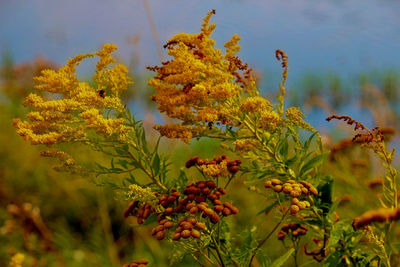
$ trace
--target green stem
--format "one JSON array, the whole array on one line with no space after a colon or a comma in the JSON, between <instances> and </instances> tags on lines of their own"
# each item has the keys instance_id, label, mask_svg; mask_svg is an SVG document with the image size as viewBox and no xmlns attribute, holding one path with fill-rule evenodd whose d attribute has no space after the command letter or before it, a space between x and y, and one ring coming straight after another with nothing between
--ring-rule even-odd
<instances>
[{"instance_id":1,"label":"green stem","mask_svg":"<svg viewBox=\"0 0 400 267\"><path fill-rule=\"evenodd\" d=\"M140 160L138 160L129 150L129 154L132 159L133 160L138 163L139 167L153 182L165 192L167 191L167 188L158 181L155 177L153 173L153 172L152 168L150 173L146 168L145 168Z\"/></svg>"},{"instance_id":2,"label":"green stem","mask_svg":"<svg viewBox=\"0 0 400 267\"><path fill-rule=\"evenodd\" d=\"M282 217L281 219L271 231L258 245L254 250L250 259L249 266L250 267L252 266L252 260L253 262L255 255L256 257L257 252L265 243L272 235L284 220L285 218L288 213L289 209L288 209Z\"/></svg>"}]
</instances>

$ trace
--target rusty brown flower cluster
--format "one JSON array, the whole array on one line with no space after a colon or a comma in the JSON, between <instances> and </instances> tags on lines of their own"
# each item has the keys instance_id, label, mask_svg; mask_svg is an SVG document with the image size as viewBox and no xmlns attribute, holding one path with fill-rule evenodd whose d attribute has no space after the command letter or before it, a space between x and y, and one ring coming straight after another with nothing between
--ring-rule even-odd
<instances>
[{"instance_id":1,"label":"rusty brown flower cluster","mask_svg":"<svg viewBox=\"0 0 400 267\"><path fill-rule=\"evenodd\" d=\"M129 204L129 206L125 209L124 214L125 218L132 215L137 217L137 223L139 224L143 224L146 219L154 212L155 212L155 208L149 204L146 203L139 207L140 203L139 201L134 201Z\"/></svg>"},{"instance_id":2,"label":"rusty brown flower cluster","mask_svg":"<svg viewBox=\"0 0 400 267\"><path fill-rule=\"evenodd\" d=\"M198 166L202 168L204 170L208 170L212 173L212 170L220 170L221 174L223 171L223 169L227 169L227 170L230 174L234 174L238 172L239 171L239 167L242 163L241 160L234 160L230 161L226 155L223 155L219 157L215 157L213 160L209 161L200 158L196 156L193 157L186 162L186 168L189 168L193 166Z\"/></svg>"},{"instance_id":3,"label":"rusty brown flower cluster","mask_svg":"<svg viewBox=\"0 0 400 267\"><path fill-rule=\"evenodd\" d=\"M178 221L176 225L172 221L164 219L167 217L173 217L173 215L184 214L189 214L193 216L201 215L201 218L207 219L214 224L220 221L221 216L228 216L232 214L236 214L240 211L229 202L222 203L220 200L221 196L226 194L226 190L222 188L217 188L217 187L214 181L208 180L210 181L201 181L187 185L183 191L182 197L178 200L181 195L179 192L174 192L170 195L159 198L160 205L165 208L164 212L158 215L159 225L153 229L152 235L153 233L159 241L165 238L165 231L177 226L173 239L177 241L180 237L185 238L193 237L194 238L199 238L200 234L199 230L205 230L205 224L201 222L193 217L189 218L185 217Z\"/></svg>"},{"instance_id":4,"label":"rusty brown flower cluster","mask_svg":"<svg viewBox=\"0 0 400 267\"><path fill-rule=\"evenodd\" d=\"M223 202L220 200L221 196L226 194L226 189L217 187L214 181L208 180L190 184L185 187L182 193L176 191L176 189L172 189L170 195L165 195L158 198L159 205L161 206L163 211L157 213L156 208L146 203L139 207L138 201L132 202L124 212L125 217L132 215L137 217L138 224L142 224L153 212L157 214L158 225L152 229L152 235L161 240L165 238L166 232L175 227L174 240L178 240L181 238L187 238L191 237L196 238L200 238L200 231L205 230L207 221L215 224L219 222L222 216L226 217L233 214L237 214L240 210L228 202ZM177 221L180 214L184 214L185 217ZM201 222L202 218L205 221Z\"/></svg>"},{"instance_id":5,"label":"rusty brown flower cluster","mask_svg":"<svg viewBox=\"0 0 400 267\"><path fill-rule=\"evenodd\" d=\"M375 127L371 130L370 130L361 123L353 119L349 116L345 115L341 116L337 115L333 115L325 119L329 122L333 119L342 120L346 122L350 125L354 125L354 129L355 131L360 130L362 131L358 133L353 137L352 141L353 143L366 144L373 143L371 142L377 143L381 142L384 138L384 137L379 127Z\"/></svg>"},{"instance_id":6,"label":"rusty brown flower cluster","mask_svg":"<svg viewBox=\"0 0 400 267\"><path fill-rule=\"evenodd\" d=\"M333 119L342 120L346 122L350 125L354 125L354 129L355 131L359 129L368 131L368 127L367 129L362 123L355 120L349 116L345 115L339 116L341 115L332 115L325 119L329 122Z\"/></svg>"},{"instance_id":7,"label":"rusty brown flower cluster","mask_svg":"<svg viewBox=\"0 0 400 267\"><path fill-rule=\"evenodd\" d=\"M277 49L275 52L276 59L280 61L282 61L282 68L287 68L288 66L288 57L287 55L283 50Z\"/></svg>"},{"instance_id":8,"label":"rusty brown flower cluster","mask_svg":"<svg viewBox=\"0 0 400 267\"><path fill-rule=\"evenodd\" d=\"M297 238L307 234L308 228L304 225L302 225L298 223L291 223L287 224L284 224L281 228L277 235L278 240L284 240L285 237L289 234L291 234L292 237Z\"/></svg>"},{"instance_id":9,"label":"rusty brown flower cluster","mask_svg":"<svg viewBox=\"0 0 400 267\"><path fill-rule=\"evenodd\" d=\"M400 218L400 206L395 209L389 208L382 208L374 210L370 210L362 214L361 216L354 218L352 225L355 231L374 222L387 222L393 220L399 220Z\"/></svg>"},{"instance_id":10,"label":"rusty brown flower cluster","mask_svg":"<svg viewBox=\"0 0 400 267\"><path fill-rule=\"evenodd\" d=\"M296 181L292 180L288 180L284 183L278 179L267 180L264 184L265 188L271 188L278 193L282 192L292 197L291 201L291 205L289 210L290 214L295 215L301 210L308 208L311 206L309 202L305 200L302 201L298 199L306 196L310 194L314 195L318 195L317 189L311 184L305 181L301 181L297 183Z\"/></svg>"},{"instance_id":11,"label":"rusty brown flower cluster","mask_svg":"<svg viewBox=\"0 0 400 267\"><path fill-rule=\"evenodd\" d=\"M201 234L200 231L207 229L205 223L200 222L196 219L192 217L190 218L183 218L177 222L178 226L176 229L173 237L172 240L177 241L178 241L182 238L186 239L190 237L196 238L200 238Z\"/></svg>"},{"instance_id":12,"label":"rusty brown flower cluster","mask_svg":"<svg viewBox=\"0 0 400 267\"><path fill-rule=\"evenodd\" d=\"M141 259L139 260L135 260L127 264L124 264L123 267L146 267L149 262L149 261L145 259Z\"/></svg>"}]
</instances>

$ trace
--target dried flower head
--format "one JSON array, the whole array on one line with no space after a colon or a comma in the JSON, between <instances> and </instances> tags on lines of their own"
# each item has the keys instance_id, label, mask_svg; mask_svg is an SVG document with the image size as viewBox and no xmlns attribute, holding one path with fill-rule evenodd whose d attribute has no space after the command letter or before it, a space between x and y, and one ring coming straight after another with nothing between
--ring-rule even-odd
<instances>
[{"instance_id":1,"label":"dried flower head","mask_svg":"<svg viewBox=\"0 0 400 267\"><path fill-rule=\"evenodd\" d=\"M193 166L197 166L204 174L213 177L223 177L228 175L237 173L241 164L241 160L236 160L230 161L227 156L223 155L221 157L217 157L209 161L201 159L198 157L193 157L186 162L186 167L189 168Z\"/></svg>"},{"instance_id":2,"label":"dried flower head","mask_svg":"<svg viewBox=\"0 0 400 267\"><path fill-rule=\"evenodd\" d=\"M400 207L398 207L394 209L390 208L382 208L375 210L371 210L367 211L360 216L355 218L354 218L352 226L353 226L354 230L357 230L375 222L381 222L379 223L386 222L392 220L399 220L400 218Z\"/></svg>"},{"instance_id":3,"label":"dried flower head","mask_svg":"<svg viewBox=\"0 0 400 267\"><path fill-rule=\"evenodd\" d=\"M123 267L146 267L149 262L147 259L141 259L139 260L134 260L131 262L127 264L124 264Z\"/></svg>"},{"instance_id":4,"label":"dried flower head","mask_svg":"<svg viewBox=\"0 0 400 267\"><path fill-rule=\"evenodd\" d=\"M157 216L158 225L152 229L152 234L158 240L163 240L166 236L168 232L174 231L172 240L177 241L183 238L200 238L202 231L206 230L208 224L215 224L219 222L221 218L236 214L239 212L238 208L228 202L223 202L219 199L227 193L225 189L217 187L214 181L201 181L189 184L185 187L182 193L172 189L170 194L158 197L158 206L163 207L159 209L146 203L139 208L139 201L132 202L124 213L125 217L132 215L137 217L138 224L141 224L154 212Z\"/></svg>"}]
</instances>

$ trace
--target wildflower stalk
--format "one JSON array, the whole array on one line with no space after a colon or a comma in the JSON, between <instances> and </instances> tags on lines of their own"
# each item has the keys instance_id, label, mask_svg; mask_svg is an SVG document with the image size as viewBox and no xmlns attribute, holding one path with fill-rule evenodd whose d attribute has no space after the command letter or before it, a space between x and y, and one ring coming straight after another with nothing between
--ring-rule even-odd
<instances>
[{"instance_id":1,"label":"wildflower stalk","mask_svg":"<svg viewBox=\"0 0 400 267\"><path fill-rule=\"evenodd\" d=\"M389 205L393 208L397 208L397 187L396 183L397 171L391 166L394 154L394 150L389 156L384 146L383 142L378 144L379 149L377 152L377 154L382 161L383 161L383 165L388 173L389 173L389 177L385 176L385 182L389 182L388 183L384 183L384 197L387 198L385 194L387 190L390 192L388 193L392 195L389 199L385 199L389 202L388 203L384 203L384 206ZM388 185L390 187L387 189Z\"/></svg>"},{"instance_id":2,"label":"wildflower stalk","mask_svg":"<svg viewBox=\"0 0 400 267\"><path fill-rule=\"evenodd\" d=\"M247 266L251 267L255 256L256 256L257 252L266 242L278 228L285 219L289 211L289 208L283 215L281 219L275 226L262 241L260 241L256 248L253 250L252 255L250 258L249 265Z\"/></svg>"},{"instance_id":3,"label":"wildflower stalk","mask_svg":"<svg viewBox=\"0 0 400 267\"><path fill-rule=\"evenodd\" d=\"M131 158L134 162L137 162L140 168L152 181L155 184L163 191L166 192L168 189L155 178L154 172L152 168L150 168L150 171L145 167L143 165L141 161L142 160L137 159L129 150L129 154ZM151 165L148 161L148 166L152 166ZM145 158L147 159L146 156Z\"/></svg>"}]
</instances>

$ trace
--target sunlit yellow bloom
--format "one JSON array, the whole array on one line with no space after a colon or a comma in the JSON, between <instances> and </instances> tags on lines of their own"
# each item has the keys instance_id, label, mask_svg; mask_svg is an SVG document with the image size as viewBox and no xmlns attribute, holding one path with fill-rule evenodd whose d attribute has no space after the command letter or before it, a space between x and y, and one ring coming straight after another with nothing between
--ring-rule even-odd
<instances>
[{"instance_id":1,"label":"sunlit yellow bloom","mask_svg":"<svg viewBox=\"0 0 400 267\"><path fill-rule=\"evenodd\" d=\"M135 201L139 201L145 203L147 203L154 206L158 204L158 199L153 191L149 187L145 187L145 188L135 184L131 184L133 185L129 185L129 190L126 195L127 199L130 200Z\"/></svg>"},{"instance_id":2,"label":"sunlit yellow bloom","mask_svg":"<svg viewBox=\"0 0 400 267\"><path fill-rule=\"evenodd\" d=\"M243 90L236 82L236 77L233 72L237 68L232 66L231 59L241 49L237 44L240 38L236 35L230 41L225 44L227 51L225 55L218 49L214 48L215 41L209 38L216 25L209 22L213 11L208 13L202 24L201 32L196 34L179 33L169 40L165 47L168 48L168 53L172 59L164 63L159 67L148 67L156 72L156 76L149 81L149 85L153 86L157 92L152 98L158 105L158 109L169 117L182 121L182 127L179 131L159 126L155 127L164 135L171 138L180 138L188 142L196 133L188 133L193 130L197 130L196 126L205 126L210 122L219 122L227 125L225 102L231 98L240 94ZM189 128L185 125L195 126Z\"/></svg>"},{"instance_id":3,"label":"sunlit yellow bloom","mask_svg":"<svg viewBox=\"0 0 400 267\"><path fill-rule=\"evenodd\" d=\"M227 162L225 161L220 162L222 163L216 164L209 164L201 165L200 168L204 174L209 176L216 177L220 177L229 175L229 172L227 166Z\"/></svg>"},{"instance_id":4,"label":"sunlit yellow bloom","mask_svg":"<svg viewBox=\"0 0 400 267\"><path fill-rule=\"evenodd\" d=\"M23 263L25 259L25 255L21 253L17 253L13 255L9 264L10 267L22 267L23 265Z\"/></svg>"},{"instance_id":5,"label":"sunlit yellow bloom","mask_svg":"<svg viewBox=\"0 0 400 267\"><path fill-rule=\"evenodd\" d=\"M240 50L240 45L238 45L238 42L242 39L236 34L234 34L231 39L227 42L226 42L224 46L227 50L226 55L226 57L235 57L235 56Z\"/></svg>"},{"instance_id":6,"label":"sunlit yellow bloom","mask_svg":"<svg viewBox=\"0 0 400 267\"><path fill-rule=\"evenodd\" d=\"M178 138L187 143L189 143L191 138L195 136L198 136L201 131L204 130L203 127L196 126L194 127L190 126L186 126L179 124L171 124L167 125L155 125L154 128L155 129L160 132L161 136L164 136L168 138Z\"/></svg>"},{"instance_id":7,"label":"sunlit yellow bloom","mask_svg":"<svg viewBox=\"0 0 400 267\"><path fill-rule=\"evenodd\" d=\"M262 112L260 118L260 122L263 128L264 128L267 130L272 131L276 130L278 126L282 124L282 120L276 112L272 110L267 111L267 110Z\"/></svg>"},{"instance_id":8,"label":"sunlit yellow bloom","mask_svg":"<svg viewBox=\"0 0 400 267\"><path fill-rule=\"evenodd\" d=\"M305 115L301 112L299 108L295 107L291 107L286 110L285 114L289 121L298 126L306 130L317 133L317 130L316 130L309 124L303 120L305 117Z\"/></svg>"},{"instance_id":9,"label":"sunlit yellow bloom","mask_svg":"<svg viewBox=\"0 0 400 267\"><path fill-rule=\"evenodd\" d=\"M125 139L130 128L124 125L124 119L113 119L114 115L124 110L124 106L120 102L119 93L127 88L132 82L128 75L128 71L125 66L118 64L113 67L108 66L116 60L110 54L118 48L112 44L105 44L100 52L79 55L69 60L66 65L57 70L44 70L41 75L34 79L39 83L34 87L38 90L53 93L45 97L32 93L24 100L24 105L29 106L32 110L27 116L29 121L14 120L14 125L17 129L17 133L33 144L42 144L49 145L67 142L88 141L87 129L93 129L107 137L113 136L118 139ZM84 59L96 56L100 58L96 66L96 72L93 79L96 85L92 87L89 83L80 81L76 76L76 68Z\"/></svg>"},{"instance_id":10,"label":"sunlit yellow bloom","mask_svg":"<svg viewBox=\"0 0 400 267\"><path fill-rule=\"evenodd\" d=\"M237 151L241 151L245 152L253 150L256 146L257 148L258 143L256 140L252 139L238 139L232 143L235 147L236 152Z\"/></svg>"},{"instance_id":11,"label":"sunlit yellow bloom","mask_svg":"<svg viewBox=\"0 0 400 267\"><path fill-rule=\"evenodd\" d=\"M99 110L92 108L81 113L80 117L86 120L84 121L88 128L96 130L96 132L108 135L109 136L116 134L118 135L120 139L125 139L126 134L132 129L124 125L125 120L121 118L120 119L116 119L104 118L103 114Z\"/></svg>"},{"instance_id":12,"label":"sunlit yellow bloom","mask_svg":"<svg viewBox=\"0 0 400 267\"><path fill-rule=\"evenodd\" d=\"M264 98L259 96L254 96L256 97L249 97L244 100L241 104L240 106L240 110L244 112L248 112L252 113L261 111L265 111L271 109L271 104L268 100Z\"/></svg>"}]
</instances>

